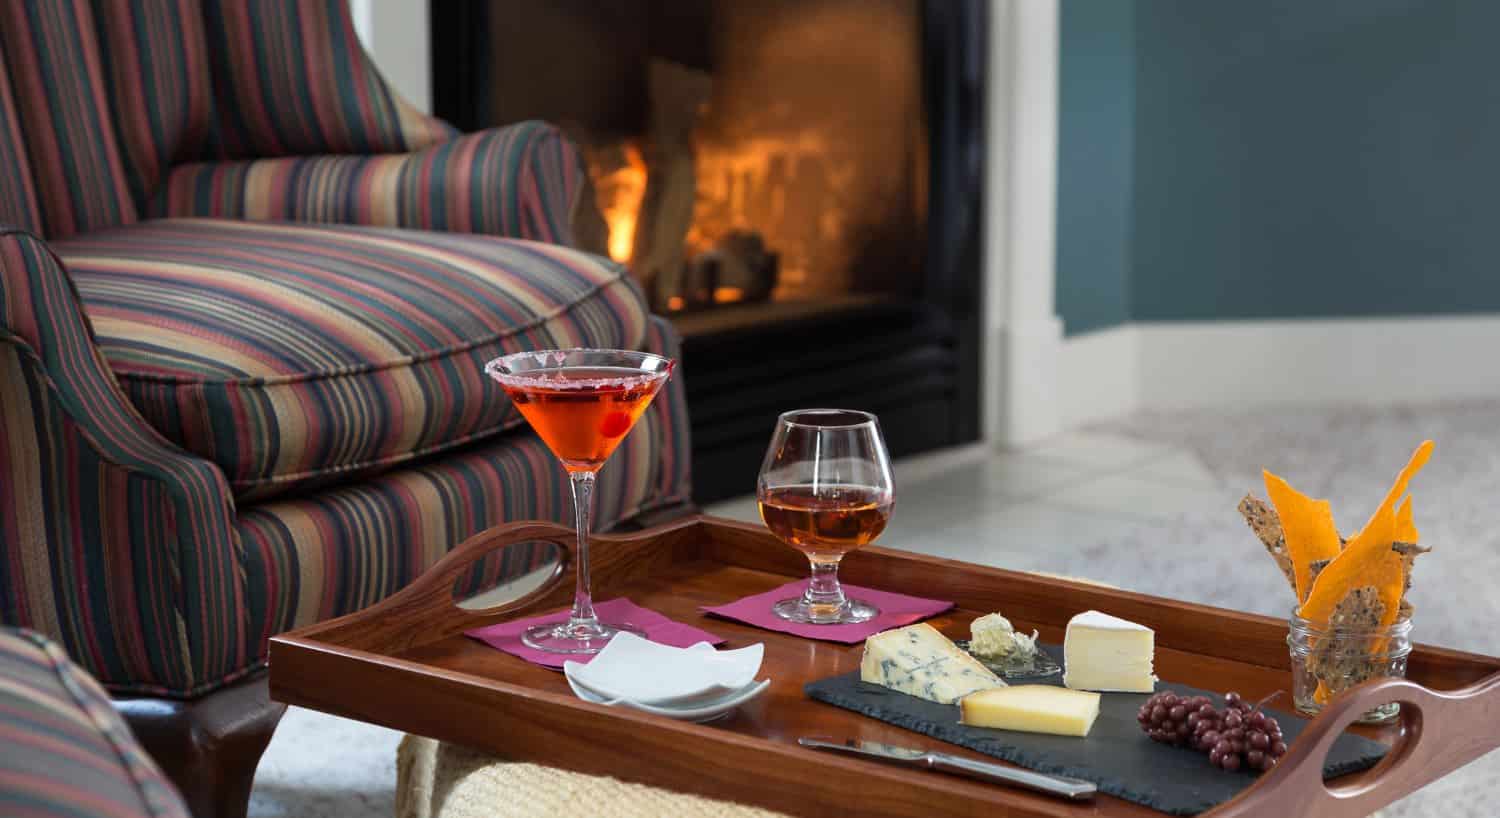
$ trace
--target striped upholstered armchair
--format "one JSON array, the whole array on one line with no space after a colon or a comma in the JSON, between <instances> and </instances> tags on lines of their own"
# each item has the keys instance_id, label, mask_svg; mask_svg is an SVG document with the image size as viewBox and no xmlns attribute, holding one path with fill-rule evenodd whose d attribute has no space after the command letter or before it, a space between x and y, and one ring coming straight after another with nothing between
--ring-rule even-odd
<instances>
[{"instance_id":1,"label":"striped upholstered armchair","mask_svg":"<svg viewBox=\"0 0 1500 818\"><path fill-rule=\"evenodd\" d=\"M601 346L676 353L676 339L619 265L571 248L573 210L587 186L579 157L554 128L534 122L465 135L406 106L376 73L355 39L345 0L7 0L0 4L0 619L53 637L115 695L180 700L186 730L210 693L238 694L263 671L268 637L290 627L357 609L393 592L462 539L508 518L568 518L567 480L481 370L481 362L508 351L551 346ZM688 501L685 407L680 383L671 385L606 469L595 511L604 526ZM193 805L203 780L152 746Z\"/></svg>"}]
</instances>

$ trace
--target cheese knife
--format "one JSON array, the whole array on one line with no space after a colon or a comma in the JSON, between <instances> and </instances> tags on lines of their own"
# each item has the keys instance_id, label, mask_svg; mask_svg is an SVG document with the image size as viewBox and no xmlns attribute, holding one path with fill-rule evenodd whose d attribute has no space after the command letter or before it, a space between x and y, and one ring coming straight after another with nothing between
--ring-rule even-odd
<instances>
[{"instance_id":1,"label":"cheese knife","mask_svg":"<svg viewBox=\"0 0 1500 818\"><path fill-rule=\"evenodd\" d=\"M1005 784L1075 801L1092 799L1098 789L1094 783L1079 779L1042 773L986 762L976 761L945 753L928 751L881 743L851 739L839 743L826 737L801 737L797 740L801 746L881 759L967 777L991 783Z\"/></svg>"}]
</instances>

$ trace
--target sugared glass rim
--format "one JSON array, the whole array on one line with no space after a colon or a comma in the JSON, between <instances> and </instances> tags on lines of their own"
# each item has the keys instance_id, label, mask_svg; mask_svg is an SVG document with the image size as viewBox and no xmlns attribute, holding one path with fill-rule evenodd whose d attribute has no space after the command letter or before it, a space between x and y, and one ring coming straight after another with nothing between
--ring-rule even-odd
<instances>
[{"instance_id":1,"label":"sugared glass rim","mask_svg":"<svg viewBox=\"0 0 1500 818\"><path fill-rule=\"evenodd\" d=\"M874 414L859 410L832 408L811 408L793 410L781 413L778 420L787 426L825 431L846 430L878 425L878 419ZM819 413L834 415L847 415L861 418L858 422L827 424L800 422L794 418L798 416Z\"/></svg>"},{"instance_id":2,"label":"sugared glass rim","mask_svg":"<svg viewBox=\"0 0 1500 818\"><path fill-rule=\"evenodd\" d=\"M638 383L667 378L675 368L677 360L650 352L605 348L572 347L529 350L510 353L490 360L482 367L485 373L503 384L523 385L537 381L539 375L577 366L609 366L609 363L583 364L548 364L544 359L549 356L566 356L579 353L584 353L620 359L626 366L620 368L636 368L637 374L618 378L603 379L608 381L625 380ZM515 371L511 370L512 362L524 360L533 361L538 365L530 369ZM645 363L653 363L657 368L647 369L638 367ZM578 382L579 387L588 387L590 383Z\"/></svg>"}]
</instances>

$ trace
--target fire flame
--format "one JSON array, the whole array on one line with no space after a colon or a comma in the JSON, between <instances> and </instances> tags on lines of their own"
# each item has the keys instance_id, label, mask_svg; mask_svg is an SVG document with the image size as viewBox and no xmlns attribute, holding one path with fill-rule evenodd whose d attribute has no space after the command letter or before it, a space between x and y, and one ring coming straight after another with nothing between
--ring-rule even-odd
<instances>
[{"instance_id":1,"label":"fire flame","mask_svg":"<svg viewBox=\"0 0 1500 818\"><path fill-rule=\"evenodd\" d=\"M626 143L622 150L626 164L601 177L597 182L602 214L608 228L608 253L613 260L625 264L631 260L637 216L645 193L647 177L646 163L636 145Z\"/></svg>"}]
</instances>

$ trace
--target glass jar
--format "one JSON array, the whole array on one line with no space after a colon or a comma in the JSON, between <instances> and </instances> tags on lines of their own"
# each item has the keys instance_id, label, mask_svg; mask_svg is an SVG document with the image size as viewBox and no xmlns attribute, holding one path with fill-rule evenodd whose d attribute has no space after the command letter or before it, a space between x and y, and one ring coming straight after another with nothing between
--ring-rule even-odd
<instances>
[{"instance_id":1,"label":"glass jar","mask_svg":"<svg viewBox=\"0 0 1500 818\"><path fill-rule=\"evenodd\" d=\"M1293 676L1293 700L1297 711L1314 716L1337 695L1370 679L1390 677L1404 679L1411 646L1411 623L1409 613L1404 613L1388 627L1364 628L1342 626L1331 629L1324 623L1313 623L1293 613L1289 620L1288 642ZM1377 724L1392 721L1399 713L1399 703L1391 702L1369 710L1357 722L1363 724Z\"/></svg>"}]
</instances>

